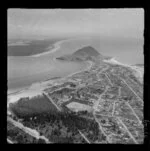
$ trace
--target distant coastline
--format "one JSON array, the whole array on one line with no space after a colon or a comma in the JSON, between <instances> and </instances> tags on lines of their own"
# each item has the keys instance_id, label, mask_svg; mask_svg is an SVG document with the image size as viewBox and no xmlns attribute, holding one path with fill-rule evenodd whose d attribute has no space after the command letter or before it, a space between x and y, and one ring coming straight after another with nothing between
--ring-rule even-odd
<instances>
[{"instance_id":1,"label":"distant coastline","mask_svg":"<svg viewBox=\"0 0 150 151\"><path fill-rule=\"evenodd\" d=\"M48 51L40 53L33 55L28 56L31 57L38 57L46 55L52 53L57 52L55 51L59 50L60 46L65 40L60 40L62 41L59 41L53 44L53 48L51 48L51 44L47 49L50 49Z\"/></svg>"},{"instance_id":2,"label":"distant coastline","mask_svg":"<svg viewBox=\"0 0 150 151\"><path fill-rule=\"evenodd\" d=\"M50 51L54 51L59 44L62 40L54 39L52 40L41 40L27 41L23 42L25 41L18 41L10 43L8 43L8 57L12 57L10 56L17 57L30 57L34 56L33 57L37 55L41 56L38 54L42 54L46 53L47 55L47 51L50 52Z\"/></svg>"},{"instance_id":3,"label":"distant coastline","mask_svg":"<svg viewBox=\"0 0 150 151\"><path fill-rule=\"evenodd\" d=\"M28 56L31 57L38 57L47 55L55 52L58 51L63 43L69 41L77 39L78 38L71 38L73 39L68 39L57 41L57 42L53 44L53 48L51 48L50 47L52 46L50 46L46 49L49 49L50 48L50 50L45 52L40 53L33 55Z\"/></svg>"}]
</instances>

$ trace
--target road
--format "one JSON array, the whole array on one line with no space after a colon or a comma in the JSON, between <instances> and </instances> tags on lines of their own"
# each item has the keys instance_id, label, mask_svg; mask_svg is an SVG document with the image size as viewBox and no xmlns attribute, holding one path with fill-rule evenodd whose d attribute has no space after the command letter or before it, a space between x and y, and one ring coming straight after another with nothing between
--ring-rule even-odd
<instances>
[{"instance_id":1,"label":"road","mask_svg":"<svg viewBox=\"0 0 150 151\"><path fill-rule=\"evenodd\" d=\"M88 144L92 144L91 143L83 133L79 130L78 130L80 134L85 140Z\"/></svg>"},{"instance_id":2,"label":"road","mask_svg":"<svg viewBox=\"0 0 150 151\"><path fill-rule=\"evenodd\" d=\"M142 122L137 115L134 110L130 105L128 102L126 102L127 106L131 109L133 113L136 117L140 125L141 123L142 125Z\"/></svg>"},{"instance_id":3,"label":"road","mask_svg":"<svg viewBox=\"0 0 150 151\"><path fill-rule=\"evenodd\" d=\"M97 110L99 102L101 101L101 97L107 92L108 88L107 86L105 90L102 94L101 94L99 99L98 100L94 105L94 109L93 114L95 121L98 123L100 131L101 131L106 138L108 143L112 143L111 142L109 138L105 132L104 131L101 125L96 116L95 110L96 111Z\"/></svg>"},{"instance_id":4,"label":"road","mask_svg":"<svg viewBox=\"0 0 150 151\"><path fill-rule=\"evenodd\" d=\"M98 71L100 72L96 74L99 75L103 72L107 70L109 67L107 64L105 68L104 68L100 71ZM100 80L99 76L98 77ZM97 70L98 70L98 69L97 68Z\"/></svg>"},{"instance_id":5,"label":"road","mask_svg":"<svg viewBox=\"0 0 150 151\"><path fill-rule=\"evenodd\" d=\"M108 142L111 143L111 141L107 135L104 131L103 128L100 123L96 117L96 116L95 112L97 108L99 103L101 100L102 95L104 95L107 90L106 88L105 91L100 97L98 100L98 102L95 102L94 107L93 115L96 121L99 125L99 127L102 132L106 137ZM135 143L135 144L139 144L137 142L126 126L120 118L121 117L115 117L115 118L119 119L118 120L122 125L128 134L129 134L130 138L132 138ZM124 79L120 78L117 76L118 78L122 80L133 93L137 96L140 101L142 101L141 99L132 88L128 85ZM141 124L141 121L140 120L130 105L128 103L128 105L132 111L133 113L137 118L140 124ZM113 116L114 116L115 108L115 106L116 100L113 105L112 117ZM111 81L108 76L106 72L105 75L109 81L112 86L114 85L112 84ZM119 86L118 98L120 98L121 93L121 89ZM100 71L99 74L101 73L109 67L107 65L107 67Z\"/></svg>"},{"instance_id":6,"label":"road","mask_svg":"<svg viewBox=\"0 0 150 151\"><path fill-rule=\"evenodd\" d=\"M112 116L114 116L115 110L115 105L117 101L116 100L113 104ZM118 100L117 98L118 102L121 95L121 87L119 87L118 92Z\"/></svg>"},{"instance_id":7,"label":"road","mask_svg":"<svg viewBox=\"0 0 150 151\"><path fill-rule=\"evenodd\" d=\"M120 118L121 117L116 117L118 120L123 126L129 135L133 140L135 143L136 144L138 144L136 140L135 139L126 126L122 121Z\"/></svg>"},{"instance_id":8,"label":"road","mask_svg":"<svg viewBox=\"0 0 150 151\"><path fill-rule=\"evenodd\" d=\"M113 105L112 116L114 116L115 110L115 105L116 101L112 103L114 104Z\"/></svg>"},{"instance_id":9,"label":"road","mask_svg":"<svg viewBox=\"0 0 150 151\"><path fill-rule=\"evenodd\" d=\"M10 144L14 144L12 141L7 138L7 142Z\"/></svg>"},{"instance_id":10,"label":"road","mask_svg":"<svg viewBox=\"0 0 150 151\"><path fill-rule=\"evenodd\" d=\"M40 138L45 140L47 144L48 143L51 143L46 137L42 136L41 137L37 131L30 128L24 126L23 124L16 121L8 117L7 120L9 121L17 127L24 131L26 133L38 139L40 139Z\"/></svg>"},{"instance_id":11,"label":"road","mask_svg":"<svg viewBox=\"0 0 150 151\"><path fill-rule=\"evenodd\" d=\"M136 96L142 103L143 101L136 93L126 82L124 79L120 78L128 87Z\"/></svg>"},{"instance_id":12,"label":"road","mask_svg":"<svg viewBox=\"0 0 150 151\"><path fill-rule=\"evenodd\" d=\"M108 143L112 143L111 142L109 138L105 132L104 131L100 123L96 117L95 113L93 113L93 115L95 119L99 126L100 131L101 131L106 138Z\"/></svg>"},{"instance_id":13,"label":"road","mask_svg":"<svg viewBox=\"0 0 150 151\"><path fill-rule=\"evenodd\" d=\"M110 79L107 74L108 73L104 73L108 80L111 86L113 86L113 85Z\"/></svg>"},{"instance_id":14,"label":"road","mask_svg":"<svg viewBox=\"0 0 150 151\"><path fill-rule=\"evenodd\" d=\"M102 94L98 100L99 101L94 104L95 105L94 108L93 115L96 121L97 122L102 133L105 135L108 142L109 143L111 143L111 139L110 141L109 136L106 136L108 135L104 132L103 128L98 120L96 116L96 113L95 112L98 106L98 104L101 99L102 95L104 95L106 92L108 88L106 88L104 93ZM121 117L114 117L119 120L118 121L122 124L126 131L133 140L135 143L136 144L138 144L134 137L133 136L125 125L120 118ZM116 100L113 105L113 109L112 116L113 117L115 109L115 106ZM119 86L119 92L118 96L120 96L121 93L120 88ZM104 116L106 115L101 115ZM133 113L135 113L134 111ZM99 115L98 113L97 115Z\"/></svg>"},{"instance_id":15,"label":"road","mask_svg":"<svg viewBox=\"0 0 150 151\"><path fill-rule=\"evenodd\" d=\"M60 112L61 110L57 105L56 103L55 105L55 103L52 99L47 93L43 91L43 92L45 95L51 102Z\"/></svg>"}]
</instances>

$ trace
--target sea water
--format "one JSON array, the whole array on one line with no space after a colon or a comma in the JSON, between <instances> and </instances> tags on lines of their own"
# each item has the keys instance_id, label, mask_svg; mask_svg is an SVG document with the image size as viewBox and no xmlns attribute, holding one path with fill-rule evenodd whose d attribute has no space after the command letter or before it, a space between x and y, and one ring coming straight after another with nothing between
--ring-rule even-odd
<instances>
[{"instance_id":1,"label":"sea water","mask_svg":"<svg viewBox=\"0 0 150 151\"><path fill-rule=\"evenodd\" d=\"M142 40L140 41L136 39L116 39L101 37L81 37L83 38L78 38L71 40L66 41L61 44L59 49L56 52L43 55L37 57L23 56L8 56L8 91L12 90L13 89L18 89L29 86L33 83L48 79L54 77L62 77L67 76L67 75L78 71L87 67L87 64L83 63L61 61L54 58L59 57L65 54L72 53L81 48L85 46L93 46L97 51L103 55L110 56L114 57L119 61L126 64L132 64L143 63L144 58L143 53L143 42ZM24 52L26 47L28 52L29 44L27 48L24 44ZM21 50L21 45L20 48ZM41 54L41 49L40 52Z\"/></svg>"}]
</instances>

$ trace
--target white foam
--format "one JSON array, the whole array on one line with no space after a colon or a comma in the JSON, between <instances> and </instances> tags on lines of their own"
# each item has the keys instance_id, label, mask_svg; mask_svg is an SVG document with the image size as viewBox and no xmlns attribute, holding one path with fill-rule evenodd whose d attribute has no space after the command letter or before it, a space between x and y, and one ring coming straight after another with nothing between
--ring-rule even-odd
<instances>
[{"instance_id":1,"label":"white foam","mask_svg":"<svg viewBox=\"0 0 150 151\"><path fill-rule=\"evenodd\" d=\"M118 62L115 58L113 58L109 60L104 60L104 62L109 62L110 63L117 64L128 67L134 70L134 72L135 70L137 74L138 72L138 77L143 78L144 69L140 68L141 67L133 66L129 65Z\"/></svg>"},{"instance_id":2,"label":"white foam","mask_svg":"<svg viewBox=\"0 0 150 151\"><path fill-rule=\"evenodd\" d=\"M50 81L44 81L46 82L41 82L32 84L28 89L25 89L15 94L9 95L8 96L8 105L9 107L9 103L13 103L18 101L20 98L27 97L31 98L38 95L42 95L44 89L45 89L49 86L47 85L53 83Z\"/></svg>"}]
</instances>

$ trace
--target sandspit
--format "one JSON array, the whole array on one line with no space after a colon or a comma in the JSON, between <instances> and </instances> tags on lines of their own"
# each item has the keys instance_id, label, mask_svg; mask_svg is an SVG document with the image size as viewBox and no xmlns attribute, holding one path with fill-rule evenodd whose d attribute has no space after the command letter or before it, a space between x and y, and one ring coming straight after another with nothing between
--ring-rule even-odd
<instances>
[{"instance_id":1,"label":"sandspit","mask_svg":"<svg viewBox=\"0 0 150 151\"><path fill-rule=\"evenodd\" d=\"M28 56L31 57L38 57L50 54L55 52L59 50L62 43L73 40L77 39L78 38L75 38L71 39L67 39L59 41L54 44L54 48L52 50L45 52L34 55ZM51 49L51 46L49 46L49 49Z\"/></svg>"}]
</instances>

